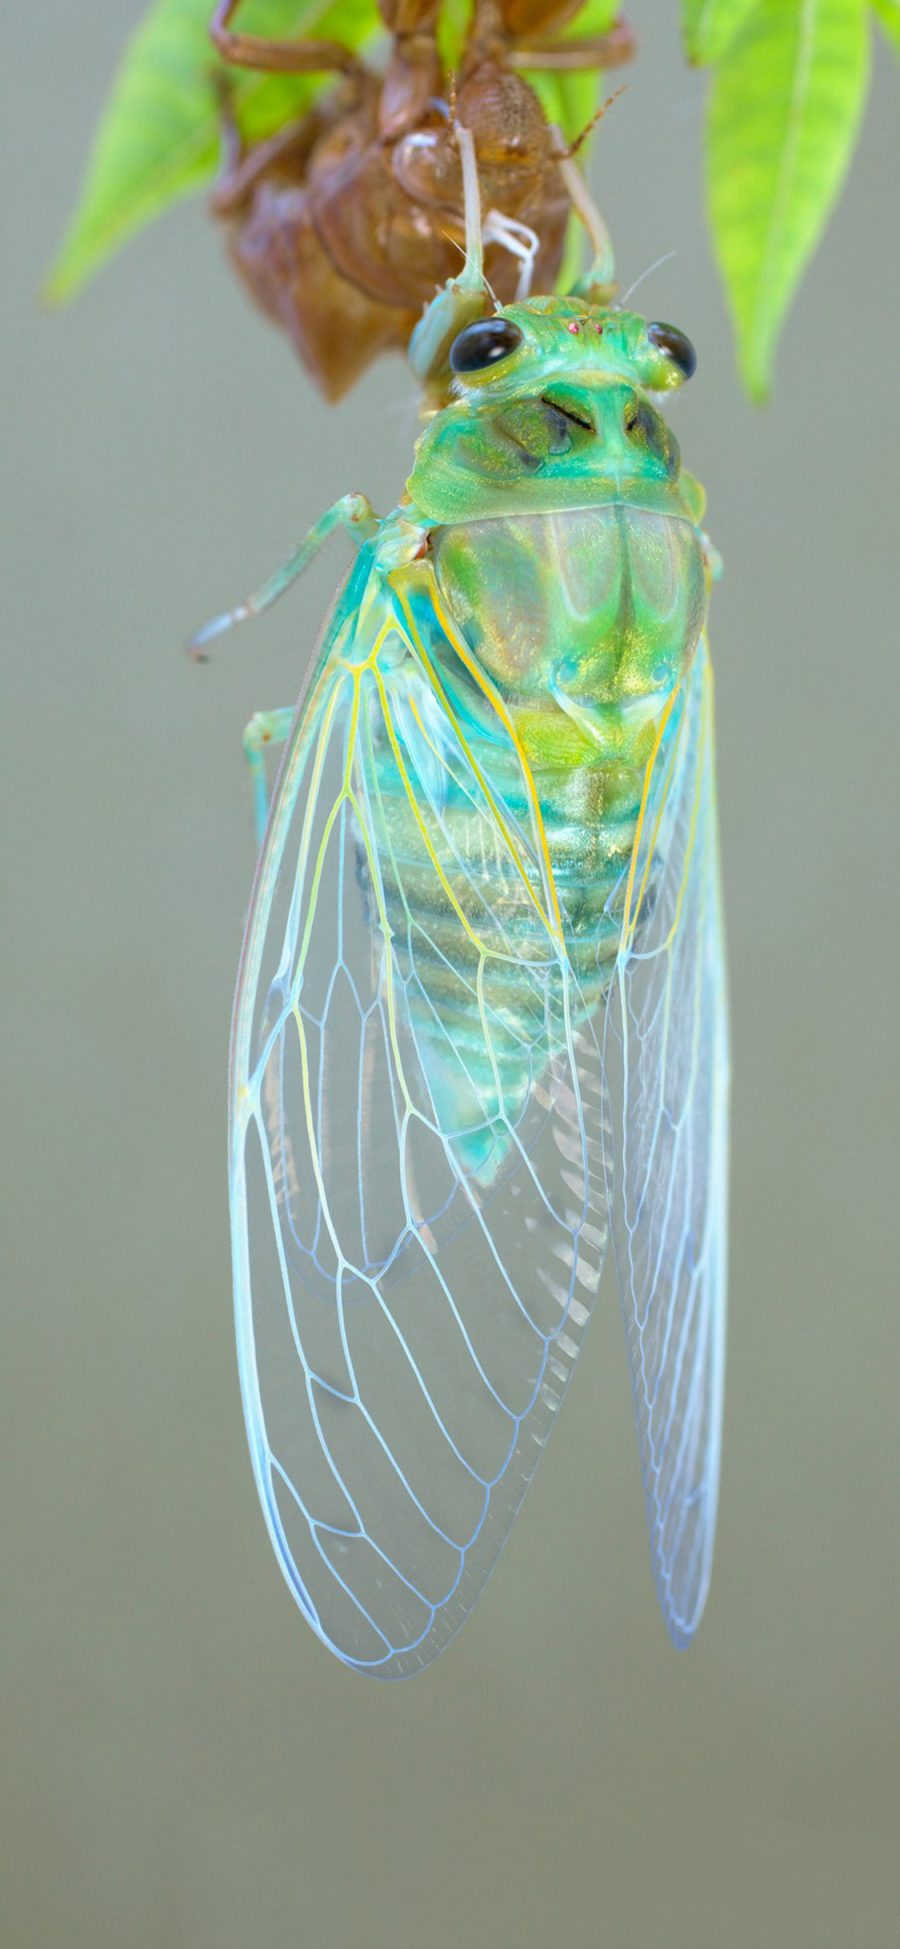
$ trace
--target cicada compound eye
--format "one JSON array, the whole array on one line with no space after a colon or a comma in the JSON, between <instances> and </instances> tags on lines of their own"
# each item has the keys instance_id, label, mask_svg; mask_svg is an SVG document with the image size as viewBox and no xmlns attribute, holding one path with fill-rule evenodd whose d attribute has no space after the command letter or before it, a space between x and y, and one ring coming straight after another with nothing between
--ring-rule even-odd
<instances>
[{"instance_id":1,"label":"cicada compound eye","mask_svg":"<svg viewBox=\"0 0 900 1949\"><path fill-rule=\"evenodd\" d=\"M517 325L510 319L499 316L471 323L458 334L451 347L449 358L451 370L457 374L468 374L487 368L511 355L523 341L523 334Z\"/></svg>"},{"instance_id":2,"label":"cicada compound eye","mask_svg":"<svg viewBox=\"0 0 900 1949\"><path fill-rule=\"evenodd\" d=\"M670 357L686 381L696 371L697 359L695 348L687 336L677 328L665 322L652 322L647 325L647 336L651 343Z\"/></svg>"}]
</instances>

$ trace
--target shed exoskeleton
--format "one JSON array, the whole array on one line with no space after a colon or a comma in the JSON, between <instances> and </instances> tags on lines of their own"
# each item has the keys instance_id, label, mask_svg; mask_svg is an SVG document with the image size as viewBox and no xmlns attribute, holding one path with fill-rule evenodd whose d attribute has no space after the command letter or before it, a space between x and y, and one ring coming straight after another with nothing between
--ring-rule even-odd
<instances>
[{"instance_id":1,"label":"shed exoskeleton","mask_svg":"<svg viewBox=\"0 0 900 1949\"><path fill-rule=\"evenodd\" d=\"M570 206L547 119L521 68L613 67L630 57L634 42L624 20L603 36L559 41L558 30L579 8L569 0L476 0L458 75L445 74L436 43L438 0L378 0L393 42L385 68L377 72L339 43L309 40L272 42L234 32L231 24L239 0L222 0L211 25L217 49L232 63L298 72L335 71L338 84L301 117L268 140L245 148L225 99L226 158L211 206L226 225L231 260L256 302L289 334L301 359L328 398L338 399L382 351L404 351L424 306L458 268L464 235L462 181L454 125L457 119L472 132L486 209L487 278L501 299L515 296L525 261L536 289L552 289L559 273Z\"/></svg>"}]
</instances>

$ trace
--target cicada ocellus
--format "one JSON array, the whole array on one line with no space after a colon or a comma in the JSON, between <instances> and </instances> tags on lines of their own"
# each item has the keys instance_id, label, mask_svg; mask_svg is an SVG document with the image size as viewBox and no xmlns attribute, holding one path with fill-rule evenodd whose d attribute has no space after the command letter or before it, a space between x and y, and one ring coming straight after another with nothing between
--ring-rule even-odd
<instances>
[{"instance_id":1,"label":"cicada ocellus","mask_svg":"<svg viewBox=\"0 0 900 1949\"><path fill-rule=\"evenodd\" d=\"M682 333L615 306L607 251L573 294L488 308L480 276L470 154L467 269L426 314L410 349L422 377L444 358L449 318L465 321L449 346L453 399L427 421L400 506L382 520L356 495L334 507L261 594L196 640L271 602L338 522L355 530L359 545L296 709L255 718L247 742L262 802L264 745L286 736L247 922L235 1007L231 1069L230 1179L239 1360L253 1465L272 1544L298 1605L323 1642L357 1670L398 1677L425 1667L458 1629L497 1560L565 1394L595 1300L610 1232L627 1328L655 1575L663 1615L676 1645L692 1638L707 1593L715 1518L722 1391L728 1058L715 806L712 682L704 632L712 555L701 526L703 496L655 402L693 371L693 351Z\"/></svg>"}]
</instances>

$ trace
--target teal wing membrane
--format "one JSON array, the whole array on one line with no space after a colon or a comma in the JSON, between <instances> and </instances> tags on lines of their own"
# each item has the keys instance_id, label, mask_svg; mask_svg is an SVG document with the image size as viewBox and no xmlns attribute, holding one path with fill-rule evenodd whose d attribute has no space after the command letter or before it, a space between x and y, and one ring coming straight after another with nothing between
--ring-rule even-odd
<instances>
[{"instance_id":1,"label":"teal wing membrane","mask_svg":"<svg viewBox=\"0 0 900 1949\"><path fill-rule=\"evenodd\" d=\"M711 671L704 641L696 655L652 767L630 875L623 937L606 1020L605 1065L611 1100L612 1236L628 1342L654 1569L663 1616L676 1646L689 1643L702 1613L710 1574L718 1484L723 1373L727 1183L728 1039L718 864Z\"/></svg>"},{"instance_id":2,"label":"teal wing membrane","mask_svg":"<svg viewBox=\"0 0 900 1949\"><path fill-rule=\"evenodd\" d=\"M361 601L352 584L335 613L314 685L299 715L275 795L246 930L233 1025L230 1159L239 1362L254 1471L275 1552L296 1601L319 1637L350 1666L387 1677L407 1676L428 1664L459 1627L493 1568L557 1414L596 1295L607 1236L601 1013L584 1005L553 919L540 825L509 727L498 719L472 727L449 709L431 658L434 617Z\"/></svg>"}]
</instances>

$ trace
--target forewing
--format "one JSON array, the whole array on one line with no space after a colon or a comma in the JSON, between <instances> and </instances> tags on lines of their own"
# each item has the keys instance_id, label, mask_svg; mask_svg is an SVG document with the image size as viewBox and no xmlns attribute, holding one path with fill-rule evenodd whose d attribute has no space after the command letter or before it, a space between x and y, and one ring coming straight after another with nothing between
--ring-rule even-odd
<instances>
[{"instance_id":1,"label":"forewing","mask_svg":"<svg viewBox=\"0 0 900 1949\"><path fill-rule=\"evenodd\" d=\"M611 1089L615 1180L612 1223L618 1279L626 1324L654 1569L664 1618L675 1644L689 1643L701 1615L709 1580L717 1501L724 1344L728 1080L728 1040L718 865L711 670L703 641L661 739L649 778L630 877L622 943L607 1016L606 1060Z\"/></svg>"},{"instance_id":2,"label":"forewing","mask_svg":"<svg viewBox=\"0 0 900 1949\"><path fill-rule=\"evenodd\" d=\"M451 714L412 618L369 612L362 644L345 609L284 763L248 920L233 1031L231 1172L237 1323L244 1402L256 1477L273 1545L293 1594L318 1635L348 1664L389 1677L410 1674L429 1662L459 1627L497 1559L560 1404L597 1289L606 1239L601 1052L595 1024L584 1016L548 902L544 846L509 726L488 725L491 775L513 783L494 789L468 735Z\"/></svg>"}]
</instances>

